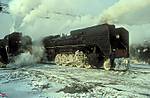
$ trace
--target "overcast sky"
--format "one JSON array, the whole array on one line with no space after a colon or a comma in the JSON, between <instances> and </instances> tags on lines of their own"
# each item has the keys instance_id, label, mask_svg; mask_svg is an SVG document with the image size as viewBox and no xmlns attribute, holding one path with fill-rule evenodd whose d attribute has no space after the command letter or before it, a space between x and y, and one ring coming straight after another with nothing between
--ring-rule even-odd
<instances>
[{"instance_id":1,"label":"overcast sky","mask_svg":"<svg viewBox=\"0 0 150 98\"><path fill-rule=\"evenodd\" d=\"M89 26L100 24L100 15L104 12L108 10L110 8L114 9L113 6L120 1L118 0L60 0L9 0L12 1L7 3L10 5L10 10L11 14L0 14L0 38L2 38L7 34L13 31L18 31L23 32L23 34L29 35L36 39L49 35L54 34L68 33L72 30ZM132 12L125 9L128 14L124 14L120 15L122 17L118 17L119 22L115 24L118 26L124 26L130 33L130 41L133 42L139 42L145 39L150 39L150 29L149 31L150 23L150 17L148 13L148 9L150 9L150 5L146 5L146 7L143 7L139 9L134 9L138 12ZM141 4L137 5L133 2L129 3L131 4L133 3L133 6L137 7L141 7L142 5ZM120 10L122 10L124 5L123 6L119 6ZM111 14L112 13L115 15L116 12L112 10ZM130 0L119 0L121 1L132 1ZM132 0L135 1L142 1L142 0ZM143 0L144 3L147 0ZM1 0L1 1L5 1L6 2L5 0ZM127 2L122 2L125 3Z\"/></svg>"}]
</instances>

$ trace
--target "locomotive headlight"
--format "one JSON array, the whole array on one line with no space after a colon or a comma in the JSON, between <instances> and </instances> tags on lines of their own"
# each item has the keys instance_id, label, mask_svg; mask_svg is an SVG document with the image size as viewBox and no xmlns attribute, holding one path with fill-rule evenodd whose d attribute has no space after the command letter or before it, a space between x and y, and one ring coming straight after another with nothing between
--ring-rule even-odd
<instances>
[{"instance_id":1,"label":"locomotive headlight","mask_svg":"<svg viewBox=\"0 0 150 98\"><path fill-rule=\"evenodd\" d=\"M21 41L17 41L15 42L21 44Z\"/></svg>"},{"instance_id":2,"label":"locomotive headlight","mask_svg":"<svg viewBox=\"0 0 150 98\"><path fill-rule=\"evenodd\" d=\"M149 50L146 48L142 50L144 51L142 52L147 52Z\"/></svg>"},{"instance_id":3,"label":"locomotive headlight","mask_svg":"<svg viewBox=\"0 0 150 98\"><path fill-rule=\"evenodd\" d=\"M21 41L17 42L21 44Z\"/></svg>"},{"instance_id":4,"label":"locomotive headlight","mask_svg":"<svg viewBox=\"0 0 150 98\"><path fill-rule=\"evenodd\" d=\"M119 39L120 37L120 35L118 33L116 36L116 39Z\"/></svg>"},{"instance_id":5,"label":"locomotive headlight","mask_svg":"<svg viewBox=\"0 0 150 98\"><path fill-rule=\"evenodd\" d=\"M136 51L139 53L142 51L139 49Z\"/></svg>"}]
</instances>

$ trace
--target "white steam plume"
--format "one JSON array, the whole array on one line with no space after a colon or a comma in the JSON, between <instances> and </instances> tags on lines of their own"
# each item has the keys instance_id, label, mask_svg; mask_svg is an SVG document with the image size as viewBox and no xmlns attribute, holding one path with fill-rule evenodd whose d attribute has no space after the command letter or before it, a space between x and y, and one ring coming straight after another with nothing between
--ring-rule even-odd
<instances>
[{"instance_id":1,"label":"white steam plume","mask_svg":"<svg viewBox=\"0 0 150 98\"><path fill-rule=\"evenodd\" d=\"M72 30L98 24L106 23L120 24L126 26L131 34L132 35L136 34L137 38L142 38L142 40L146 37L142 36L141 37L141 32L144 36L145 32L146 31L140 32L141 26L135 26L143 24L141 25L149 24L150 22L150 13L148 13L150 8L150 0L117 0L119 1L107 9L102 12L104 13L97 13L96 15L91 13L84 13L87 9L90 10L90 6L95 6L96 5L90 5L92 1L93 2L96 2L100 4L96 6L100 6L104 5L106 4L101 4L100 0L12 0L9 5L9 9L11 14L16 17L15 28L15 30L19 31L26 32L26 35L31 35L34 39L38 39L42 37L54 34L54 35L64 33L68 33ZM132 42L137 42L132 38L134 36L131 36ZM99 11L96 12L103 10L101 9L94 9ZM87 4L89 6L83 6Z\"/></svg>"},{"instance_id":2,"label":"white steam plume","mask_svg":"<svg viewBox=\"0 0 150 98\"><path fill-rule=\"evenodd\" d=\"M100 23L107 23L116 24L120 26L123 26L129 30L130 38L130 44L135 43L143 43L145 39L146 40L149 40L150 38L150 31L148 27L150 23L150 13L148 13L150 8L150 0L120 0L113 5L107 9L103 11L103 12L100 16Z\"/></svg>"},{"instance_id":3,"label":"white steam plume","mask_svg":"<svg viewBox=\"0 0 150 98\"><path fill-rule=\"evenodd\" d=\"M98 16L87 15L79 11L82 5L88 1L86 0L81 0L83 1L77 0L37 0L12 0L9 5L10 8L9 9L11 14L17 17L21 17L21 21L17 22L19 25L16 26L19 31L21 30L27 34L31 35L33 38L37 39L42 36L46 36L50 34L70 33L70 30L79 28L93 25L98 24ZM77 3L80 2L81 4ZM44 29L42 28L43 26L44 28Z\"/></svg>"},{"instance_id":4,"label":"white steam plume","mask_svg":"<svg viewBox=\"0 0 150 98\"><path fill-rule=\"evenodd\" d=\"M13 63L17 66L14 67L28 66L36 63L41 61L42 56L43 58L44 48L40 46L33 46L32 48L32 52L31 53L28 51L24 52L26 53L21 53L20 55L15 58L15 62Z\"/></svg>"},{"instance_id":5,"label":"white steam plume","mask_svg":"<svg viewBox=\"0 0 150 98\"><path fill-rule=\"evenodd\" d=\"M105 10L103 12L101 16L101 18L100 22L103 23L116 23L131 24L136 24L141 20L143 20L143 18L147 18L142 15L141 17L140 14L141 14L145 11L146 11L145 15L147 12L146 8L147 9L150 9L147 7L150 7L150 0L120 0L112 6ZM149 23L150 21L150 20L147 19L147 20L143 22ZM148 16L148 18L150 14L148 13L149 14ZM144 21L139 22L141 23Z\"/></svg>"},{"instance_id":6,"label":"white steam plume","mask_svg":"<svg viewBox=\"0 0 150 98\"><path fill-rule=\"evenodd\" d=\"M11 2L10 0L9 6L9 10L11 13L12 14L16 16L24 17L25 16L30 13L31 10L35 10L33 9L36 8L41 2L41 0L12 0Z\"/></svg>"}]
</instances>

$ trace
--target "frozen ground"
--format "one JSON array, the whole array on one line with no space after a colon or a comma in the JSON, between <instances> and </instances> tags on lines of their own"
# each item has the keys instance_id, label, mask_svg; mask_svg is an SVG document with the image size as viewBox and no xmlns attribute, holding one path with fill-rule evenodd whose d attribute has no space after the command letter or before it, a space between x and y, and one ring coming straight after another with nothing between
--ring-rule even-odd
<instances>
[{"instance_id":1,"label":"frozen ground","mask_svg":"<svg viewBox=\"0 0 150 98\"><path fill-rule=\"evenodd\" d=\"M150 65L131 65L130 70L125 72L119 71L107 71L100 69L86 69L70 67L66 67L54 65L46 64L38 64L31 67L27 66L29 67L24 68L11 70L9 69L6 70L0 69L0 92L8 94L8 98L150 98Z\"/></svg>"}]
</instances>

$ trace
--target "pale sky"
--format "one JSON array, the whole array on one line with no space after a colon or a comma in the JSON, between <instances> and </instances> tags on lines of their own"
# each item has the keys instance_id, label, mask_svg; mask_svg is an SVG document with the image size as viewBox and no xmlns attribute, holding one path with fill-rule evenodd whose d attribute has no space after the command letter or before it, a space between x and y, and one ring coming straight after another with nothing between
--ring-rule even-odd
<instances>
[{"instance_id":1,"label":"pale sky","mask_svg":"<svg viewBox=\"0 0 150 98\"><path fill-rule=\"evenodd\" d=\"M110 7L112 6L120 0L60 0L43 0L41 4L36 2L38 0L14 0L12 1L16 1L13 6L10 6L13 8L13 13L11 14L4 14L0 13L0 38L3 38L4 36L12 31L12 26L14 23L14 19L16 24L15 27L15 31L20 31L27 35L29 35L36 39L53 34L69 33L72 30L89 26L91 26L100 22L99 17L99 15ZM148 22L141 24L140 20L145 21L149 15L146 9L150 8L150 6L149 6L144 9L144 11L141 10L140 13L129 13L131 17L127 18L128 14L124 15L122 20L120 18L120 23L116 26L120 25L124 26L130 32L130 40L133 42L140 42L141 38L142 40L146 39L150 39L150 33L149 31L150 23ZM130 25L124 23L132 23L136 22L139 21L139 23ZM54 11L55 12L59 12L63 15L55 15ZM70 14L75 16L74 17L70 16L66 16ZM48 16L51 18L47 19L43 17L47 17ZM15 10L14 6L16 7L16 11L14 11ZM133 16L136 14L138 17ZM4 1L6 0L2 0L0 1ZM16 15L14 18L14 14ZM116 13L115 11L114 14ZM135 21L133 22L130 21Z\"/></svg>"}]
</instances>

